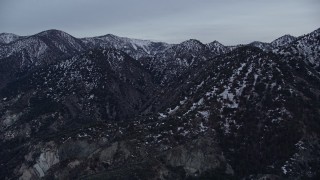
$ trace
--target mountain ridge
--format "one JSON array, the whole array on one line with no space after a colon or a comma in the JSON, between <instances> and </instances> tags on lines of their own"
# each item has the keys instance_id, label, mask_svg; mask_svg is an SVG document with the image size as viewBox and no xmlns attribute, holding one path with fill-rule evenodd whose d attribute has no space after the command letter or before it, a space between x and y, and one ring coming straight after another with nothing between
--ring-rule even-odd
<instances>
[{"instance_id":1,"label":"mountain ridge","mask_svg":"<svg viewBox=\"0 0 320 180\"><path fill-rule=\"evenodd\" d=\"M256 42L246 45L226 46L216 41L206 44L194 39L184 41L178 45L136 40L109 35L83 40L57 30L45 31L33 36L21 38L8 44L0 44L0 179L101 179L105 178L116 179L255 179L317 179L320 175L320 79L319 68L320 33L318 29L310 33L296 38L286 35L268 43Z\"/></svg>"}]
</instances>

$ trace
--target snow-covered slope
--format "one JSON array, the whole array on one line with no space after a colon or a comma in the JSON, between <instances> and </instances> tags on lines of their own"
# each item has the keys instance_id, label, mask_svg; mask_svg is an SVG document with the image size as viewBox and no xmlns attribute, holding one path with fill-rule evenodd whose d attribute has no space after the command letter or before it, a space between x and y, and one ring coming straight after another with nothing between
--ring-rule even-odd
<instances>
[{"instance_id":1,"label":"snow-covered slope","mask_svg":"<svg viewBox=\"0 0 320 180\"><path fill-rule=\"evenodd\" d=\"M156 79L163 85L164 85L177 78L183 74L187 70L191 68L199 65L210 58L230 52L231 48L223 45L217 41L213 41L213 42L206 44L194 39L190 39L179 44L175 44L161 52L156 53L154 57L145 58L141 60L144 66L148 69L154 74Z\"/></svg>"},{"instance_id":2,"label":"snow-covered slope","mask_svg":"<svg viewBox=\"0 0 320 180\"><path fill-rule=\"evenodd\" d=\"M207 44L207 46L212 53L218 55L224 54L230 52L231 50L232 49L226 46L224 46L224 45L217 41L213 41L213 42Z\"/></svg>"},{"instance_id":3,"label":"snow-covered slope","mask_svg":"<svg viewBox=\"0 0 320 180\"><path fill-rule=\"evenodd\" d=\"M82 41L90 48L98 48L96 47L105 48L112 48L124 51L125 52L131 56L136 59L138 59L145 56L150 56L154 55L159 52L165 50L166 48L170 47L170 45L165 43L159 42L154 42L146 40L133 39L124 37L120 37L110 34L106 34L108 35L103 36L87 38L82 38Z\"/></svg>"},{"instance_id":4,"label":"snow-covered slope","mask_svg":"<svg viewBox=\"0 0 320 180\"><path fill-rule=\"evenodd\" d=\"M318 71L320 72L320 44L319 46L320 40L320 29L316 30L303 36L298 37L297 39L288 45L278 49L276 52L281 54L285 56L289 56L292 58L300 58L311 65L312 66Z\"/></svg>"},{"instance_id":5,"label":"snow-covered slope","mask_svg":"<svg viewBox=\"0 0 320 180\"><path fill-rule=\"evenodd\" d=\"M249 44L251 46L257 47L263 50L264 51L270 51L274 48L273 47L270 43L261 42L259 41L255 41Z\"/></svg>"},{"instance_id":6,"label":"snow-covered slope","mask_svg":"<svg viewBox=\"0 0 320 180\"><path fill-rule=\"evenodd\" d=\"M297 39L296 37L289 35L285 35L283 36L278 38L270 43L263 42L257 41L255 41L249 44L248 45L260 48L261 49L264 51L268 52L273 51L282 47L286 46L290 44Z\"/></svg>"},{"instance_id":7,"label":"snow-covered slope","mask_svg":"<svg viewBox=\"0 0 320 180\"><path fill-rule=\"evenodd\" d=\"M19 95L28 98L31 103L45 98L48 104L58 104L66 110L56 109L53 111L63 111L71 117L88 118L93 121L116 120L128 118L141 108L147 97L151 95L155 86L152 82L150 74L135 60L123 52L116 50L111 50L98 49L85 52L68 59L63 60L34 71L26 76L21 77L2 90L0 96L6 99L6 102L10 102L12 106L15 106L15 100ZM21 104L20 112L32 113L27 104ZM31 123L39 120L34 113L34 117L20 123ZM35 108L41 108L41 102L33 104ZM6 111L6 107L1 106L1 112ZM38 127L35 131L41 130L41 122ZM63 124L72 119L67 118ZM0 123L0 131L3 126ZM27 93L32 91L32 95ZM92 117L87 117L90 113ZM63 128L62 124L58 125Z\"/></svg>"},{"instance_id":8,"label":"snow-covered slope","mask_svg":"<svg viewBox=\"0 0 320 180\"><path fill-rule=\"evenodd\" d=\"M0 36L0 45L3 44L7 44L11 42L15 41L20 38L20 36L10 33L1 33Z\"/></svg>"},{"instance_id":9,"label":"snow-covered slope","mask_svg":"<svg viewBox=\"0 0 320 180\"><path fill-rule=\"evenodd\" d=\"M297 177L309 176L307 169L313 169L312 172L316 172L320 158L301 158L314 154L319 155L319 146L313 146L319 142L319 132L316 139L312 137L318 128L313 128L311 124L315 123L319 126L319 107L318 103L320 90L319 84L320 76L307 65L297 59L292 59L289 65L282 57L271 53L264 52L257 48L246 46L237 49L223 56L219 56L206 62L203 66L192 69L185 75L181 82L177 82L166 90L167 94L162 95L153 108L159 108L159 119L176 122L184 136L191 137L202 133L209 134L213 131L217 136L225 153L230 155L229 164L238 172L246 174L241 166L250 167L254 164L258 166L257 171L262 172L266 171L275 172L280 176ZM306 111L315 113L308 113L301 117L301 113ZM245 163L239 166L239 162ZM303 144L302 148L299 144Z\"/></svg>"},{"instance_id":10,"label":"snow-covered slope","mask_svg":"<svg viewBox=\"0 0 320 180\"><path fill-rule=\"evenodd\" d=\"M0 46L0 59L7 58L11 56L21 56L20 63L20 68L24 68L24 67L41 65L43 62L48 63L64 55L69 56L81 51L85 49L84 48L81 41L64 32L56 30L49 30L31 36L27 36L19 39L11 43Z\"/></svg>"},{"instance_id":11,"label":"snow-covered slope","mask_svg":"<svg viewBox=\"0 0 320 180\"><path fill-rule=\"evenodd\" d=\"M162 52L157 53L154 57L152 57L141 59L142 64L149 70L153 73L156 79L163 85L167 84L169 82L178 77L185 71L190 67L195 66L204 61L211 55L209 48L204 44L197 40L191 39L175 45L167 49Z\"/></svg>"},{"instance_id":12,"label":"snow-covered slope","mask_svg":"<svg viewBox=\"0 0 320 180\"><path fill-rule=\"evenodd\" d=\"M294 39L288 36L281 37L272 43L255 42L247 45L225 46L216 41L206 44L193 39L172 45L141 40L136 40L109 35L91 38L78 39L60 31L51 30L0 45L0 103L0 179L106 179L188 179L319 179L320 170L320 75L318 70L319 54L319 29L311 33Z\"/></svg>"},{"instance_id":13,"label":"snow-covered slope","mask_svg":"<svg viewBox=\"0 0 320 180\"><path fill-rule=\"evenodd\" d=\"M66 58L71 57L85 50L86 48L81 40L77 39L66 33L61 31L55 30L49 30L30 36L21 37L10 43L6 44L0 45L0 87L14 79L17 73L27 72L61 60Z\"/></svg>"},{"instance_id":14,"label":"snow-covered slope","mask_svg":"<svg viewBox=\"0 0 320 180\"><path fill-rule=\"evenodd\" d=\"M285 46L291 43L297 39L297 38L288 34L287 34L283 36L278 38L270 43L273 47L278 47Z\"/></svg>"}]
</instances>

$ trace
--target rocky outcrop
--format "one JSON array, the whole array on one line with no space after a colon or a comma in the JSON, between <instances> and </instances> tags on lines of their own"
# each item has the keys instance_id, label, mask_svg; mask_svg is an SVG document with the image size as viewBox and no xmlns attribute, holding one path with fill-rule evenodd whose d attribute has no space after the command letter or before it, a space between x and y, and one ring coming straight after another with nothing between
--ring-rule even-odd
<instances>
[{"instance_id":1,"label":"rocky outcrop","mask_svg":"<svg viewBox=\"0 0 320 180\"><path fill-rule=\"evenodd\" d=\"M218 168L225 169L225 173L232 175L233 171L230 165L227 163L225 158L218 146L212 138L200 138L189 143L185 144L174 148L165 153L164 157L166 165L174 167L182 167L188 175L194 176L202 174L202 173L210 170L214 170Z\"/></svg>"},{"instance_id":2,"label":"rocky outcrop","mask_svg":"<svg viewBox=\"0 0 320 180\"><path fill-rule=\"evenodd\" d=\"M19 178L20 180L24 180L37 179L44 177L49 169L53 166L59 163L60 161L57 149L55 148L44 148L40 154L36 159L34 164L31 166L29 168L26 164L22 164L20 168L19 172L22 172L22 174ZM32 156L34 156L35 151L31 151L25 158L26 162L30 161L32 162L33 161ZM51 142L49 143L52 145L55 143Z\"/></svg>"}]
</instances>

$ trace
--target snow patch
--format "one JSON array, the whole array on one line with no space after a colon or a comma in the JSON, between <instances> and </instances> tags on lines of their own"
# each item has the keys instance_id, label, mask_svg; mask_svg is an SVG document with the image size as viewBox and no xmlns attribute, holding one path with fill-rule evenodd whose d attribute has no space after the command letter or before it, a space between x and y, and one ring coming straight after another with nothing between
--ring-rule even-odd
<instances>
[{"instance_id":1,"label":"snow patch","mask_svg":"<svg viewBox=\"0 0 320 180\"><path fill-rule=\"evenodd\" d=\"M198 86L197 84L197 90L203 86L204 82L203 80Z\"/></svg>"},{"instance_id":2,"label":"snow patch","mask_svg":"<svg viewBox=\"0 0 320 180\"><path fill-rule=\"evenodd\" d=\"M200 124L200 132L204 132L207 131L208 127L204 126L202 121Z\"/></svg>"},{"instance_id":3,"label":"snow patch","mask_svg":"<svg viewBox=\"0 0 320 180\"><path fill-rule=\"evenodd\" d=\"M2 125L6 127L10 126L18 120L22 114L22 112L18 113L19 114L14 114L9 111L5 112L7 113L0 119L5 119L2 121Z\"/></svg>"},{"instance_id":4,"label":"snow patch","mask_svg":"<svg viewBox=\"0 0 320 180\"><path fill-rule=\"evenodd\" d=\"M170 108L168 111L168 113L169 115L174 113L178 110L180 106L177 106L173 109Z\"/></svg>"},{"instance_id":5,"label":"snow patch","mask_svg":"<svg viewBox=\"0 0 320 180\"><path fill-rule=\"evenodd\" d=\"M179 102L181 106L182 105L185 104L186 100L187 102L187 97L185 97L185 99Z\"/></svg>"},{"instance_id":6,"label":"snow patch","mask_svg":"<svg viewBox=\"0 0 320 180\"><path fill-rule=\"evenodd\" d=\"M198 111L198 112L205 120L209 120L208 119L210 115L210 111Z\"/></svg>"},{"instance_id":7,"label":"snow patch","mask_svg":"<svg viewBox=\"0 0 320 180\"><path fill-rule=\"evenodd\" d=\"M286 165L282 166L281 168L284 174L287 174L288 170L287 172Z\"/></svg>"},{"instance_id":8,"label":"snow patch","mask_svg":"<svg viewBox=\"0 0 320 180\"><path fill-rule=\"evenodd\" d=\"M159 115L158 119L163 119L167 117L168 116L162 113L159 113Z\"/></svg>"},{"instance_id":9,"label":"snow patch","mask_svg":"<svg viewBox=\"0 0 320 180\"><path fill-rule=\"evenodd\" d=\"M94 97L93 93L92 95L90 95L88 99L93 99Z\"/></svg>"}]
</instances>

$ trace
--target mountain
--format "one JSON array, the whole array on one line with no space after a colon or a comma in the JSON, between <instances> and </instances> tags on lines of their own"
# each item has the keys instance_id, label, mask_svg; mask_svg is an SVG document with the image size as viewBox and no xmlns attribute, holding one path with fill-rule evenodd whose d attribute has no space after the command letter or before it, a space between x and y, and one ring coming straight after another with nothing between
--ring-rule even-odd
<instances>
[{"instance_id":1,"label":"mountain","mask_svg":"<svg viewBox=\"0 0 320 180\"><path fill-rule=\"evenodd\" d=\"M16 74L21 74L46 65L51 64L64 59L69 58L79 53L95 48L110 49L117 49L125 52L135 59L139 59L140 57L151 56L169 47L170 45L165 43L125 38L109 35L97 37L78 39L62 31L56 30L49 30L30 36L19 36L8 34L2 34L1 37L7 41L4 42L9 42L11 36L12 43L0 44L0 59L2 59L0 63L0 88L2 87L16 77Z\"/></svg>"},{"instance_id":2,"label":"mountain","mask_svg":"<svg viewBox=\"0 0 320 180\"><path fill-rule=\"evenodd\" d=\"M62 31L56 30L49 30L30 36L16 36L17 38L11 43L0 45L0 57L3 63L2 79L0 84L0 88L6 83L11 81L15 76L15 74L31 70L37 67L40 67L45 64L50 64L57 61L71 57L76 54L93 48L112 49L120 50L126 53L135 59L140 60L145 66L149 66L149 70L156 74L156 78L164 84L168 83L172 77L181 74L182 71L186 70L188 66L194 66L206 59L206 57L213 55L219 55L230 51L229 48L216 41L213 42L206 45L196 40L190 40L174 45L161 42L154 42L146 40L130 39L131 38L120 37L110 34L102 36L78 39ZM12 59L18 59L20 60L13 63ZM168 68L162 67L165 63ZM164 63L160 63L163 61L168 61ZM174 55L175 52L179 53Z\"/></svg>"},{"instance_id":3,"label":"mountain","mask_svg":"<svg viewBox=\"0 0 320 180\"><path fill-rule=\"evenodd\" d=\"M21 66L28 66L29 62L31 67L42 63L38 60L56 58L62 54L73 54L82 50L83 50L82 43L81 41L64 32L56 30L49 30L31 36L27 36L19 39L11 43L0 46L0 58L6 58L11 56L20 55L25 60L21 62Z\"/></svg>"},{"instance_id":4,"label":"mountain","mask_svg":"<svg viewBox=\"0 0 320 180\"><path fill-rule=\"evenodd\" d=\"M85 48L81 41L64 32L56 30L49 30L30 36L20 37L20 38L7 44L0 45L0 76L0 88L13 79L15 79L17 73L21 73L32 70L38 67L42 67L44 66L65 58L70 57L86 49Z\"/></svg>"},{"instance_id":5,"label":"mountain","mask_svg":"<svg viewBox=\"0 0 320 180\"><path fill-rule=\"evenodd\" d=\"M218 41L214 41L212 42L207 44L208 47L211 52L217 55L219 55L227 53L231 51L231 48L225 46L219 42Z\"/></svg>"},{"instance_id":6,"label":"mountain","mask_svg":"<svg viewBox=\"0 0 320 180\"><path fill-rule=\"evenodd\" d=\"M273 47L278 47L285 46L291 43L297 39L297 38L288 34L283 36L279 38L278 38L270 43Z\"/></svg>"},{"instance_id":7,"label":"mountain","mask_svg":"<svg viewBox=\"0 0 320 180\"><path fill-rule=\"evenodd\" d=\"M320 72L320 55L319 57L320 51L319 43L320 41L320 29L318 29L306 35L299 37L294 41L288 45L277 50L277 54L278 53L282 54L288 58L294 58L298 57L302 59L304 61L308 63L312 66L319 72Z\"/></svg>"},{"instance_id":8,"label":"mountain","mask_svg":"<svg viewBox=\"0 0 320 180\"><path fill-rule=\"evenodd\" d=\"M0 135L2 140L0 147L5 146L11 150L1 150L2 164L2 169L1 174L9 168L16 166L15 162L19 161L20 156L15 153L20 152L31 152L30 149L38 147L40 143L52 138L60 141L61 137L77 131L85 127L95 126L96 124L116 122L116 121L125 120L129 121L137 113L150 97L156 86L152 84L151 77L141 66L138 62L122 52L117 50L92 50L87 52L42 68L20 78L6 86L1 92L1 126ZM39 173L45 173L47 169L41 164L42 171L36 168L35 171L29 170L36 174ZM31 146L27 145L33 140L35 144ZM31 173L28 169L24 169L24 173ZM15 145L20 144L19 148Z\"/></svg>"},{"instance_id":9,"label":"mountain","mask_svg":"<svg viewBox=\"0 0 320 180\"><path fill-rule=\"evenodd\" d=\"M1 33L0 36L0 44L7 44L12 42L15 41L20 38L19 36L11 33Z\"/></svg>"},{"instance_id":10,"label":"mountain","mask_svg":"<svg viewBox=\"0 0 320 180\"><path fill-rule=\"evenodd\" d=\"M200 63L206 60L212 53L206 45L197 40L191 39L178 44L174 45L167 49L162 52L158 53L154 56L141 59L142 64L149 70L151 71L156 79L161 85L165 85L184 72L191 67L196 66Z\"/></svg>"},{"instance_id":11,"label":"mountain","mask_svg":"<svg viewBox=\"0 0 320 180\"><path fill-rule=\"evenodd\" d=\"M189 137L201 132L205 134L214 131L214 139L219 141L218 145L224 153L225 157L235 173L241 173L236 176L241 177L258 172L262 174L269 174L273 172L280 172L283 176L296 177L307 177L309 172L303 169L310 169L310 172L316 172L319 166L319 139L317 133L319 126L319 110L320 76L309 66L302 63L297 59L291 61L297 64L300 68L296 70L296 64L288 65L278 55L266 53L256 48L242 47L222 57L218 57L209 61L200 68L192 70L185 75L181 82L167 90L167 94L162 95L158 101L162 106L158 107L162 116L178 124L179 129L187 130ZM314 158L301 158L314 156ZM311 112L306 114L303 112Z\"/></svg>"},{"instance_id":12,"label":"mountain","mask_svg":"<svg viewBox=\"0 0 320 180\"><path fill-rule=\"evenodd\" d=\"M296 38L288 35L281 37L270 43L265 43L256 41L247 45L225 46L216 41L206 44L194 39L175 44L138 40L110 35L88 38L76 38L62 31L54 30L45 31L31 36L20 36L15 40L0 45L0 179L163 179L319 179L320 173L320 82L318 49L319 50L319 29L313 32Z\"/></svg>"},{"instance_id":13,"label":"mountain","mask_svg":"<svg viewBox=\"0 0 320 180\"><path fill-rule=\"evenodd\" d=\"M65 101L71 100L73 103L81 101L81 105L74 107L67 107L68 105L62 105L72 114L74 109L78 113L83 113L89 115L91 111L96 111L100 115L98 106L91 110L94 103L84 102L85 99L94 101L95 99L100 102L107 103L100 108L111 108L106 111L113 113L108 115L112 120L125 118L144 104L147 96L151 94L155 85L153 85L149 74L141 66L138 62L126 54L120 51L110 49L106 50L100 49L95 49L73 57L70 59L66 59L34 71L26 76L21 77L12 83L9 83L2 91L1 95L8 102L22 95L18 92L22 92L28 102L39 99L46 99L48 103L52 101L56 103L69 103ZM120 106L124 105L129 107L113 107L105 98L109 99ZM121 109L121 112L111 112L116 109ZM129 114L124 113L125 108ZM101 119L96 116L95 120ZM116 98L125 98L120 100ZM88 109L87 113L84 109ZM19 111L24 111L23 108ZM21 103L21 109L23 106Z\"/></svg>"},{"instance_id":14,"label":"mountain","mask_svg":"<svg viewBox=\"0 0 320 180\"><path fill-rule=\"evenodd\" d=\"M136 59L138 59L145 56L150 56L154 55L158 52L162 51L169 47L170 45L165 43L159 42L154 42L146 40L132 39L123 37L119 37L111 34L106 34L108 35L103 36L88 38L83 38L82 41L90 48L98 48L96 47L105 48L112 48L120 50L125 52L131 56Z\"/></svg>"},{"instance_id":15,"label":"mountain","mask_svg":"<svg viewBox=\"0 0 320 180\"><path fill-rule=\"evenodd\" d=\"M292 36L288 34L278 38L270 43L262 42L258 41L254 41L254 42L248 44L248 45L262 49L264 51L273 51L286 46L289 45L297 39L296 37Z\"/></svg>"},{"instance_id":16,"label":"mountain","mask_svg":"<svg viewBox=\"0 0 320 180\"><path fill-rule=\"evenodd\" d=\"M248 45L259 48L265 51L270 51L274 48L271 44L257 41L255 41L251 43Z\"/></svg>"}]
</instances>

